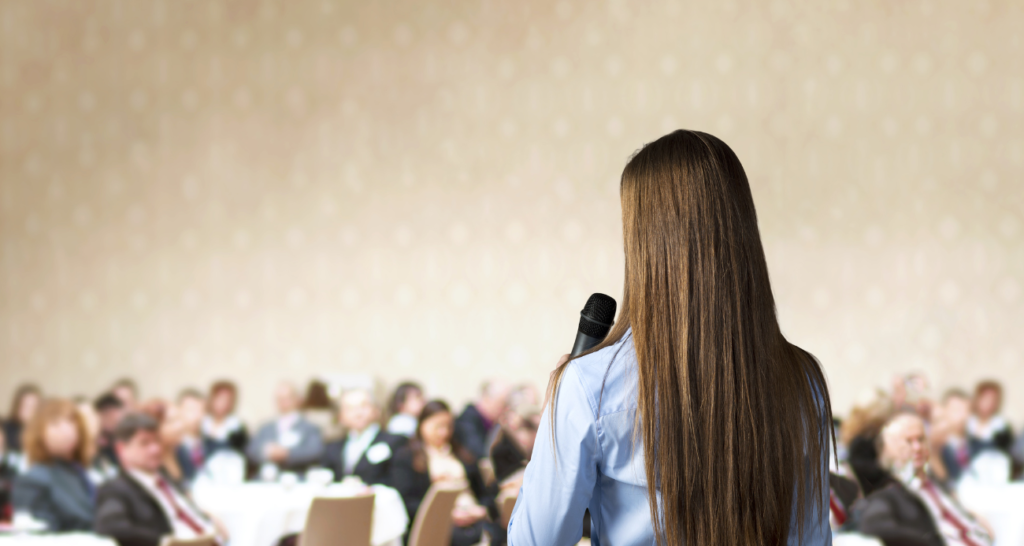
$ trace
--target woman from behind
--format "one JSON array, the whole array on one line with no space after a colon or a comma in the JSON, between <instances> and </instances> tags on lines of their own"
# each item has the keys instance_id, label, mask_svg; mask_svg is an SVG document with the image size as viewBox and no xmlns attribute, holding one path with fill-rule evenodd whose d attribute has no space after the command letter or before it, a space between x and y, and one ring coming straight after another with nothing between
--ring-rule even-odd
<instances>
[{"instance_id":1,"label":"woman from behind","mask_svg":"<svg viewBox=\"0 0 1024 546\"><path fill-rule=\"evenodd\" d=\"M738 158L724 142L703 132L677 131L645 146L628 163L620 179L625 259L625 285L619 319L605 340L591 351L557 367L549 386L549 400L509 527L509 546L576 544L581 535L584 511L590 508L592 544L638 544L724 546L742 545L829 544L827 461L832 418L825 376L814 358L785 339L780 331L750 188Z\"/></svg>"},{"instance_id":2,"label":"woman from behind","mask_svg":"<svg viewBox=\"0 0 1024 546\"><path fill-rule=\"evenodd\" d=\"M415 435L410 442L396 453L391 464L391 484L401 495L408 511L410 522L414 521L417 512L430 486L435 483L465 483L468 489L457 501L452 514L454 524L452 546L468 546L480 542L484 530L490 531L492 537L505 534L499 529L494 529L485 521L489 508L493 512L493 492L485 484L476 461L471 454L453 439L454 419L450 409L443 401L436 400L427 403L422 409Z\"/></svg>"},{"instance_id":3,"label":"woman from behind","mask_svg":"<svg viewBox=\"0 0 1024 546\"><path fill-rule=\"evenodd\" d=\"M50 532L87 531L92 529L95 486L89 479L87 471L93 455L86 424L72 401L60 399L43 401L35 416L27 423L23 439L23 445L30 464L29 470L15 480L12 491L14 513L25 512L46 524Z\"/></svg>"}]
</instances>

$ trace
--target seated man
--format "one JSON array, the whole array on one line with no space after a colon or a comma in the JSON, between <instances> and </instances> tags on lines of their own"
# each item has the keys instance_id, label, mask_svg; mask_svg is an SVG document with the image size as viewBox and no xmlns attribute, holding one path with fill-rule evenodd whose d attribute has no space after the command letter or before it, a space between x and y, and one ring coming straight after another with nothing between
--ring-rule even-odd
<instances>
[{"instance_id":1,"label":"seated man","mask_svg":"<svg viewBox=\"0 0 1024 546\"><path fill-rule=\"evenodd\" d=\"M190 539L218 534L214 523L165 477L160 470L164 455L157 421L147 414L133 413L125 416L115 430L115 444L121 465L119 474L102 485L97 493L94 532L113 538L121 546L157 546L167 537Z\"/></svg>"},{"instance_id":2,"label":"seated man","mask_svg":"<svg viewBox=\"0 0 1024 546\"><path fill-rule=\"evenodd\" d=\"M340 481L346 476L355 475L368 485L386 482L393 452L406 443L405 437L390 434L382 430L378 422L380 413L369 392L362 390L352 390L341 395L340 421L346 432L342 439L327 445L322 464L333 471L335 480Z\"/></svg>"},{"instance_id":3,"label":"seated man","mask_svg":"<svg viewBox=\"0 0 1024 546\"><path fill-rule=\"evenodd\" d=\"M860 532L880 538L888 546L918 545L927 546L991 546L993 542L990 532L933 481L926 471L929 449L923 421L916 414L902 413L890 419L880 434L880 462L891 474L893 479L889 485L870 494L864 501L860 514Z\"/></svg>"},{"instance_id":4,"label":"seated man","mask_svg":"<svg viewBox=\"0 0 1024 546\"><path fill-rule=\"evenodd\" d=\"M491 445L499 429L498 422L507 407L508 398L511 388L502 381L487 381L481 387L480 397L475 402L468 405L455 421L455 439L465 448L478 458L489 457Z\"/></svg>"},{"instance_id":5,"label":"seated man","mask_svg":"<svg viewBox=\"0 0 1024 546\"><path fill-rule=\"evenodd\" d=\"M279 417L261 427L249 443L246 452L249 459L262 466L273 465L280 470L302 472L320 460L323 452L323 443L321 431L312 423L303 417L299 411L301 402L298 392L293 384L283 382L275 389L275 396Z\"/></svg>"}]
</instances>

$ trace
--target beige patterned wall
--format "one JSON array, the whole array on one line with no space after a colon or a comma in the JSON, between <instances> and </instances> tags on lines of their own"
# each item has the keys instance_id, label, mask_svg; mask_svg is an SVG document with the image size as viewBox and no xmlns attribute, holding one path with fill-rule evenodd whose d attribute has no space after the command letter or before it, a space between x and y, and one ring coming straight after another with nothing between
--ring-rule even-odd
<instances>
[{"instance_id":1,"label":"beige patterned wall","mask_svg":"<svg viewBox=\"0 0 1024 546\"><path fill-rule=\"evenodd\" d=\"M818 355L828 370L837 411L897 371L925 370L939 388L992 375L1009 383L1009 415L1024 422L1024 6L1020 1L703 1L669 2L492 0L249 1L96 1L0 0L0 246L0 403L18 381L36 380L58 394L94 393L122 374L136 376L147 395L163 395L225 375L241 381L245 417L268 415L271 386L281 376L303 380L325 372L371 372L390 382L409 376L422 378L432 392L461 403L486 375L543 383L553 361L570 347L578 310L592 290L620 295L622 274L617 179L628 156L643 143L679 126L711 131L729 142L743 160L753 185L783 325L790 338Z\"/></svg>"}]
</instances>

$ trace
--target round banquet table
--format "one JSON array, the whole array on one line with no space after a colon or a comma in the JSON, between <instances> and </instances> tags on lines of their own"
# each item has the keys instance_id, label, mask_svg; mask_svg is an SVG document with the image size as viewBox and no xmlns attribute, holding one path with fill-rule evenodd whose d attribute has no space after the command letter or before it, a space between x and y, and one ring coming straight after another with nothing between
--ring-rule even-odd
<instances>
[{"instance_id":1,"label":"round banquet table","mask_svg":"<svg viewBox=\"0 0 1024 546\"><path fill-rule=\"evenodd\" d=\"M301 483L286 485L275 483L246 483L233 485L196 484L191 495L198 506L220 520L228 530L230 546L273 546L284 535L301 532L313 499L319 497L342 497L353 496L357 493L350 487L345 487L340 484L320 485ZM400 546L402 537L408 525L408 516L399 493L390 487L372 485L374 504L371 538L373 546Z\"/></svg>"},{"instance_id":2,"label":"round banquet table","mask_svg":"<svg viewBox=\"0 0 1024 546\"><path fill-rule=\"evenodd\" d=\"M960 501L963 506L988 521L995 532L995 546L1024 546L1024 483L1015 482L998 485L985 485L962 483L957 492Z\"/></svg>"},{"instance_id":3,"label":"round banquet table","mask_svg":"<svg viewBox=\"0 0 1024 546\"><path fill-rule=\"evenodd\" d=\"M111 538L86 533L33 534L16 534L0 533L0 546L118 546Z\"/></svg>"}]
</instances>

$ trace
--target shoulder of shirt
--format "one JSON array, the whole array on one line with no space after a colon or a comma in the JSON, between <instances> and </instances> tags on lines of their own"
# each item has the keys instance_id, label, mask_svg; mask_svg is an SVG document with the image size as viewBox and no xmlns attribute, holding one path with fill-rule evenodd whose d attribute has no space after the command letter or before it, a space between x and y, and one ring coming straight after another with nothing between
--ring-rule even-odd
<instances>
[{"instance_id":1,"label":"shoulder of shirt","mask_svg":"<svg viewBox=\"0 0 1024 546\"><path fill-rule=\"evenodd\" d=\"M635 361L635 353L632 347L632 332L627 332L619 341L600 350L572 360L567 366L565 375L578 382L581 391L585 396L595 418L628 409L626 401L626 375L630 369L629 361Z\"/></svg>"}]
</instances>

